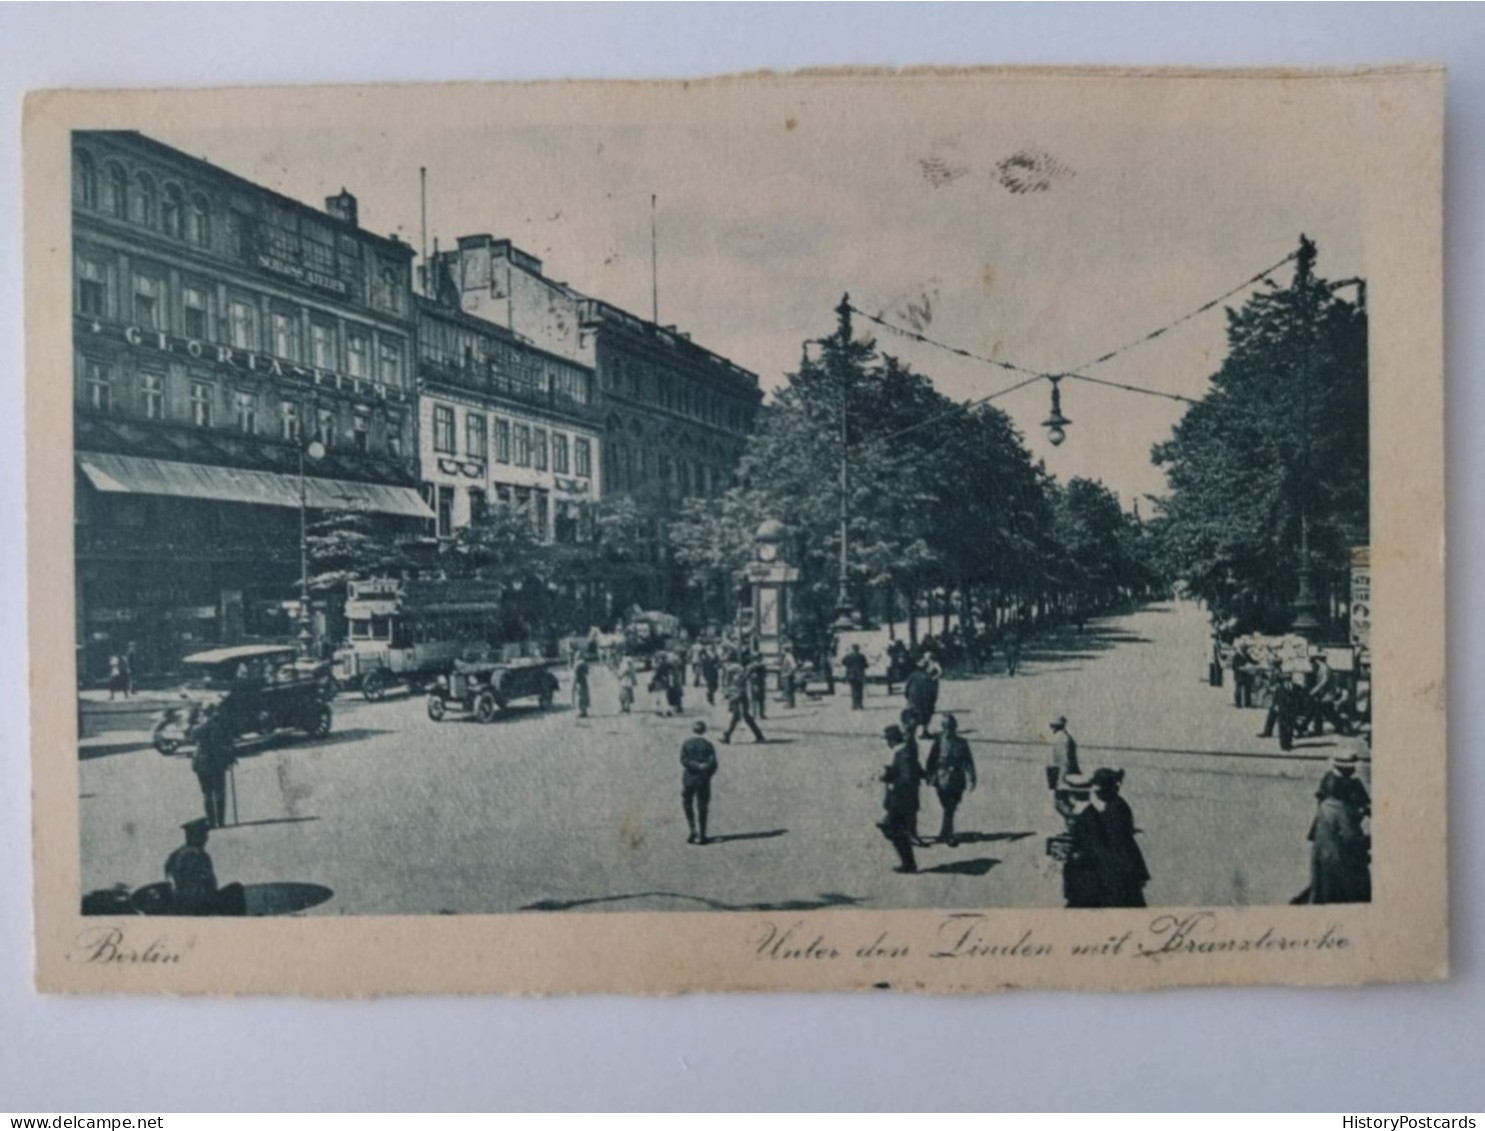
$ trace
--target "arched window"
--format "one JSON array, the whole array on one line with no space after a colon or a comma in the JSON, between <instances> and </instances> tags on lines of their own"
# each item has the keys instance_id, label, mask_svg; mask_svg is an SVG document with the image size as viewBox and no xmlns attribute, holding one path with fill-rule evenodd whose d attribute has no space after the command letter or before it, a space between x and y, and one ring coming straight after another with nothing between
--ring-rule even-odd
<instances>
[{"instance_id":1,"label":"arched window","mask_svg":"<svg viewBox=\"0 0 1485 1131\"><path fill-rule=\"evenodd\" d=\"M180 238L184 235L185 212L184 194L178 185L171 184L166 186L161 205L161 226L166 234L175 238Z\"/></svg>"},{"instance_id":2,"label":"arched window","mask_svg":"<svg viewBox=\"0 0 1485 1131\"><path fill-rule=\"evenodd\" d=\"M141 173L136 178L135 191L131 198L131 207L130 218L133 222L154 228L157 218L157 203L155 182L148 174Z\"/></svg>"},{"instance_id":3,"label":"arched window","mask_svg":"<svg viewBox=\"0 0 1485 1131\"><path fill-rule=\"evenodd\" d=\"M110 162L107 167L104 189L104 210L110 214L121 219L127 215L128 190L128 179L124 168L116 162Z\"/></svg>"},{"instance_id":4,"label":"arched window","mask_svg":"<svg viewBox=\"0 0 1485 1131\"><path fill-rule=\"evenodd\" d=\"M95 209L98 204L98 183L96 166L91 154L83 150L78 150L74 152L73 175L74 201L86 208Z\"/></svg>"},{"instance_id":5,"label":"arched window","mask_svg":"<svg viewBox=\"0 0 1485 1131\"><path fill-rule=\"evenodd\" d=\"M209 243L208 206L206 199L201 195L192 195L186 214L185 225L185 238L190 242L204 247Z\"/></svg>"}]
</instances>

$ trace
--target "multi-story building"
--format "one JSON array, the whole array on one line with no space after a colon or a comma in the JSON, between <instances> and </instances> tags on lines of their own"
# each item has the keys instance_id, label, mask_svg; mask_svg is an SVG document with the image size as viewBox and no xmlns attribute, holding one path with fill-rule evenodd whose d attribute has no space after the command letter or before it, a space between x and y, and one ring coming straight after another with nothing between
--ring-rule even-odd
<instances>
[{"instance_id":1,"label":"multi-story building","mask_svg":"<svg viewBox=\"0 0 1485 1131\"><path fill-rule=\"evenodd\" d=\"M660 326L545 277L541 261L504 240L477 234L458 239L457 249L436 255L434 267L444 286L465 312L509 329L518 339L591 368L597 378L596 402L601 413L603 444L601 476L606 496L629 495L640 505L649 522L649 552L658 567L669 562L666 525L683 499L719 495L730 485L762 399L757 376L697 344L673 326ZM672 569L652 569L643 593L621 595L678 609L683 594Z\"/></svg>"},{"instance_id":2,"label":"multi-story building","mask_svg":"<svg viewBox=\"0 0 1485 1131\"><path fill-rule=\"evenodd\" d=\"M419 450L425 497L436 514L436 535L447 539L493 504L509 506L529 516L539 541L565 543L587 540L592 520L591 506L602 492L599 421L592 369L517 339L511 331L464 312L443 287L444 299L418 298Z\"/></svg>"},{"instance_id":3,"label":"multi-story building","mask_svg":"<svg viewBox=\"0 0 1485 1131\"><path fill-rule=\"evenodd\" d=\"M78 132L73 135L73 205L77 615L80 676L97 678L114 652L132 651L136 676L170 670L182 654L213 643L294 638L301 571L301 522L352 509L387 536L421 533L430 517L415 475L414 311L409 246L360 228L355 197L342 190L319 211L136 133Z\"/></svg>"}]
</instances>

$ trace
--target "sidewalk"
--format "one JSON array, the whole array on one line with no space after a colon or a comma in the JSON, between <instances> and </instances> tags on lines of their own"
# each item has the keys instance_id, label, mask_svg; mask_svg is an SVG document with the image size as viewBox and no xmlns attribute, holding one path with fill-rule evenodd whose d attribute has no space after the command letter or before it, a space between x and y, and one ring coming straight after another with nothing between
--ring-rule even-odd
<instances>
[{"instance_id":1,"label":"sidewalk","mask_svg":"<svg viewBox=\"0 0 1485 1131\"><path fill-rule=\"evenodd\" d=\"M179 702L179 694L162 691L141 692L127 698L119 697L110 700L106 689L85 689L78 693L79 738L86 740L107 733L126 731L143 731L147 734L155 714Z\"/></svg>"}]
</instances>

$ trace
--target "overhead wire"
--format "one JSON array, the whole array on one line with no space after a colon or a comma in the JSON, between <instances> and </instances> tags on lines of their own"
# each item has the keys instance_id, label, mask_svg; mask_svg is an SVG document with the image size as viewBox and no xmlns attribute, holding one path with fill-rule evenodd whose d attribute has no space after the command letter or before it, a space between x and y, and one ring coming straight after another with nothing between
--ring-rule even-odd
<instances>
[{"instance_id":1,"label":"overhead wire","mask_svg":"<svg viewBox=\"0 0 1485 1131\"><path fill-rule=\"evenodd\" d=\"M846 304L852 312L896 334L971 360L982 362L1005 370L1030 375L1028 379L983 398L965 403L960 409L971 408L1042 379L1056 381L1064 377L1126 391L1196 405L1198 400L1179 394L1090 376L1081 371L1107 362L1136 347L1160 337L1179 326L1213 309L1231 297L1264 280L1298 256L1295 251L1221 294L1160 327L1067 371L1056 373L1036 370L1011 362L982 355L932 338L919 331L900 326L877 314L869 313L851 304Z\"/></svg>"}]
</instances>

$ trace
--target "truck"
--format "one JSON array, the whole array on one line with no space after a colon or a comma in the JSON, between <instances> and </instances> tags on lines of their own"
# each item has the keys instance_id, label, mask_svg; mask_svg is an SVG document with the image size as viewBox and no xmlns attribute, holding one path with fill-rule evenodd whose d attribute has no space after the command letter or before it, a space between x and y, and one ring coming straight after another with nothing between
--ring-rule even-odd
<instances>
[{"instance_id":1,"label":"truck","mask_svg":"<svg viewBox=\"0 0 1485 1131\"><path fill-rule=\"evenodd\" d=\"M343 688L358 689L368 701L380 701L393 687L406 686L419 695L452 671L455 660L474 661L490 659L498 650L503 624L503 585L475 580L424 580L370 579L349 581L345 611L349 635L334 653L334 675Z\"/></svg>"}]
</instances>

